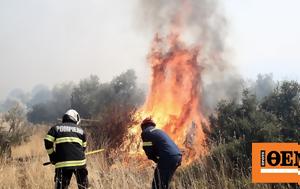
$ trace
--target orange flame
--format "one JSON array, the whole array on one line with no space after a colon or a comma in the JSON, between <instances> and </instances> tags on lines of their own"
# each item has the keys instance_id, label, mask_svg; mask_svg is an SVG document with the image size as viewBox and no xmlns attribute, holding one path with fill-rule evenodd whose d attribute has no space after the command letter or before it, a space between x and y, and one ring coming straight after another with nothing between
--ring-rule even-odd
<instances>
[{"instance_id":1,"label":"orange flame","mask_svg":"<svg viewBox=\"0 0 300 189\"><path fill-rule=\"evenodd\" d=\"M151 117L156 123L157 127L167 132L168 134L184 152L184 158L187 163L191 162L202 154L205 150L203 145L205 137L202 128L203 124L209 125L207 121L203 115L200 102L201 94L201 72L202 70L198 61L200 54L200 46L188 47L180 40L181 23L183 15L178 14L172 24L171 33L165 38L160 37L157 33L154 39L148 59L152 71L151 86L145 104L138 110L137 117L142 118ZM136 134L140 128L136 125L132 131Z\"/></svg>"},{"instance_id":2,"label":"orange flame","mask_svg":"<svg viewBox=\"0 0 300 189\"><path fill-rule=\"evenodd\" d=\"M177 144L182 148L188 148L193 151L188 153L199 154L203 149L201 147L203 142L204 136L202 129L203 122L207 123L203 115L200 110L200 83L201 69L197 61L199 53L199 47L189 48L185 47L183 43L180 43L176 35L169 36L171 37L170 47L165 51L162 49L164 40L157 35L154 40L153 46L149 58L152 69L152 79L150 92L144 105L140 110L143 115L150 116L156 121L158 127L166 131Z\"/></svg>"}]
</instances>

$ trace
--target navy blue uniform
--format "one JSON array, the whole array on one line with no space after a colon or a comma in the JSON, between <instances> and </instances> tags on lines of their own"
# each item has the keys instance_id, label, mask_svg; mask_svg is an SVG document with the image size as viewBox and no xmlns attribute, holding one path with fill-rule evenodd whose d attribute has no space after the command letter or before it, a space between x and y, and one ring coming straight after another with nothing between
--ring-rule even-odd
<instances>
[{"instance_id":1,"label":"navy blue uniform","mask_svg":"<svg viewBox=\"0 0 300 189\"><path fill-rule=\"evenodd\" d=\"M181 164L182 154L177 146L170 138L165 132L152 126L147 126L142 132L143 148L148 158L152 160L158 164L155 170L154 177L152 184L152 189L169 189L169 184L174 173L178 166Z\"/></svg>"}]
</instances>

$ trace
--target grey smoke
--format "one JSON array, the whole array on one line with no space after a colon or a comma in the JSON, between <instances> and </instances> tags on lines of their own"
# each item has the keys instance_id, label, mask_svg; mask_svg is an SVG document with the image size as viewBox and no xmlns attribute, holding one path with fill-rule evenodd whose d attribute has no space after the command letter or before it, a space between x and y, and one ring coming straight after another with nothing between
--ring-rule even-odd
<instances>
[{"instance_id":1,"label":"grey smoke","mask_svg":"<svg viewBox=\"0 0 300 189\"><path fill-rule=\"evenodd\" d=\"M32 106L37 104L44 103L48 101L52 98L52 94L50 89L45 85L39 84L34 87L31 92L31 98L29 102L28 103L29 106Z\"/></svg>"},{"instance_id":2,"label":"grey smoke","mask_svg":"<svg viewBox=\"0 0 300 189\"><path fill-rule=\"evenodd\" d=\"M55 112L56 110L63 111L70 107L70 98L74 85L72 82L66 83L56 84L51 90L47 85L40 84L35 86L30 92L26 92L21 89L14 89L10 91L6 99L2 102L0 102L0 112L5 112L18 105L23 108L25 112L29 111L33 108L31 107L42 104L54 104L52 109L48 109L49 112Z\"/></svg>"},{"instance_id":3,"label":"grey smoke","mask_svg":"<svg viewBox=\"0 0 300 189\"><path fill-rule=\"evenodd\" d=\"M26 104L30 98L30 94L26 92L19 88L14 88L16 89L11 90L7 96L7 98L1 102L0 103L0 112L5 112L9 110L17 105L25 110L26 110Z\"/></svg>"},{"instance_id":4,"label":"grey smoke","mask_svg":"<svg viewBox=\"0 0 300 189\"><path fill-rule=\"evenodd\" d=\"M276 85L275 81L273 79L273 75L271 74L259 74L257 77L256 81L251 83L249 89L250 87L250 92L251 92L256 95L256 96L258 100L262 100L267 96L272 93L273 90L275 89Z\"/></svg>"},{"instance_id":5,"label":"grey smoke","mask_svg":"<svg viewBox=\"0 0 300 189\"><path fill-rule=\"evenodd\" d=\"M199 44L203 47L207 54L222 52L225 50L225 45L224 41L226 37L227 32L226 28L227 22L222 9L218 0L145 0L141 0L137 9L139 13L138 20L138 25L143 29L149 31L149 30L153 33L157 32L164 35L168 34L170 27L173 23L175 18L178 13L183 15L181 24L183 29L183 34L186 40L191 42L194 44Z\"/></svg>"},{"instance_id":6,"label":"grey smoke","mask_svg":"<svg viewBox=\"0 0 300 189\"><path fill-rule=\"evenodd\" d=\"M180 12L184 15L182 23L183 32L183 40L190 45L200 45L201 49L198 61L203 70L201 75L202 85L201 87L203 100L202 107L205 113L211 113L221 99L226 100L238 100L240 99L243 86L243 81L240 75L234 66L230 64L230 54L226 46L227 28L228 23L226 19L224 11L219 0L141 0L137 9L139 13L138 20L138 25L145 31L149 31L155 34L156 32L164 36L168 34L170 27L174 21L174 17Z\"/></svg>"}]
</instances>

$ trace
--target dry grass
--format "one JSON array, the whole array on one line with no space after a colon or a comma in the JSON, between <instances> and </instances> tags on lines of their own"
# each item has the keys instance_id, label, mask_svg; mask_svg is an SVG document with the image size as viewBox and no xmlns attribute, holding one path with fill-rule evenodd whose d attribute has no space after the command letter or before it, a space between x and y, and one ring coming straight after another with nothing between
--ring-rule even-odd
<instances>
[{"instance_id":1,"label":"dry grass","mask_svg":"<svg viewBox=\"0 0 300 189\"><path fill-rule=\"evenodd\" d=\"M43 162L48 161L47 155L43 147L43 136L47 132L43 130L41 131L37 131L35 135L32 136L30 141L12 149L12 155L16 160L2 160L0 167L0 189L46 189L53 188L54 184L54 168L51 166L42 166ZM130 161L125 164L121 161L115 160L120 157L116 157L113 165L109 166L108 163L103 154L98 154L87 157L88 161L89 178L92 188L103 189L141 189L150 188L153 171L152 166L141 167L140 161ZM234 180L227 176L226 170L229 167L224 165L219 168L199 162L199 163L189 167L181 167L177 172L172 183L173 188L180 189L201 189L199 188L218 189L255 188L259 189L284 188L293 188L292 186L282 185L255 185L251 184L251 179L248 175L241 174L238 180ZM72 179L70 189L77 188L74 176ZM30 157L23 159L21 157Z\"/></svg>"},{"instance_id":2,"label":"dry grass","mask_svg":"<svg viewBox=\"0 0 300 189\"><path fill-rule=\"evenodd\" d=\"M30 189L34 188L41 189L46 189L53 188L54 182L54 170L53 166L42 166L44 162L48 161L48 157L43 146L43 138L46 131L39 131L29 139L30 141L12 149L12 154L13 160L8 160L2 159L0 166L0 189ZM136 162L129 162L125 165L120 162L116 161L113 166L108 166L107 162L102 154L97 154L87 157L88 163L89 178L92 188L107 189L114 189L118 188L127 189L140 189L150 187L150 185L152 174L152 168L144 169ZM77 188L75 179L73 176L71 183L70 188Z\"/></svg>"}]
</instances>

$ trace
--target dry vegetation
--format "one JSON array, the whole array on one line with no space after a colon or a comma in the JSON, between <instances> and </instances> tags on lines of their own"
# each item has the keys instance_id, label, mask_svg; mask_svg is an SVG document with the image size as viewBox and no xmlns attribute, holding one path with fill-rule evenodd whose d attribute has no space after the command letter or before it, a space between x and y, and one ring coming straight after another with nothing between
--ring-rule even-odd
<instances>
[{"instance_id":1,"label":"dry vegetation","mask_svg":"<svg viewBox=\"0 0 300 189\"><path fill-rule=\"evenodd\" d=\"M12 159L2 159L2 163L0 165L0 188L11 189L20 189L29 188L27 189L35 188L46 189L51 188L54 184L53 180L54 178L54 168L51 166L41 166L44 162L49 161L43 147L43 137L46 132L41 130L31 137L29 142L21 144L22 145L12 148ZM107 189L122 188L126 189L127 188L141 188L150 187L151 173L152 173L151 168L146 169L142 167L134 161L128 163L126 166L116 160L113 166L108 166L107 162L102 154L97 154L88 157L88 162L89 178L92 188L103 188ZM75 178L73 177L70 188L77 188Z\"/></svg>"},{"instance_id":2,"label":"dry vegetation","mask_svg":"<svg viewBox=\"0 0 300 189\"><path fill-rule=\"evenodd\" d=\"M3 159L0 165L0 188L7 189L26 189L37 188L44 189L53 188L54 170L53 166L42 166L43 162L48 161L47 155L43 148L43 137L47 130L38 129L28 142L12 148L12 154L13 160ZM89 178L92 188L103 189L139 189L150 188L153 169L151 165L143 166L137 161L130 161L126 163L119 161L120 157L115 157L114 164L109 166L104 154L97 154L88 157L88 162ZM172 183L173 188L182 189L187 188L192 189L205 188L209 188L213 189L218 188L222 189L249 188L257 188L261 189L276 188L293 188L286 185L255 185L251 184L251 178L241 173L238 180L234 180L228 177L228 169L231 165L223 159L219 161L222 167L218 168L212 164L206 165L200 162L187 167L181 167L177 172ZM75 178L73 177L70 188L76 188Z\"/></svg>"}]
</instances>

